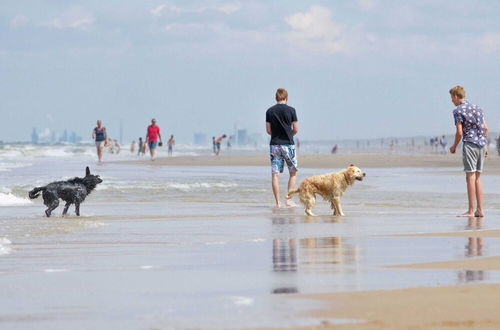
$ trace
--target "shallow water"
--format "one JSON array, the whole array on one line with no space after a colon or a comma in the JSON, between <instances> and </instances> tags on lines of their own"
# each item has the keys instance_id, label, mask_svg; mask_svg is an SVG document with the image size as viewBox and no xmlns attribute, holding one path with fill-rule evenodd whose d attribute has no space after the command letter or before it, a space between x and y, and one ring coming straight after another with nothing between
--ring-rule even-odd
<instances>
[{"instance_id":1,"label":"shallow water","mask_svg":"<svg viewBox=\"0 0 500 330\"><path fill-rule=\"evenodd\" d=\"M348 190L342 200L346 217L333 217L326 202L319 201L315 211L318 217L305 217L301 208L276 210L272 208L269 167L165 167L142 165L108 164L96 165L92 155L84 155L77 157L30 157L21 163L18 159L1 159L5 165L0 177L0 239L0 277L2 284L0 323L5 328L206 328L224 328L311 325L321 321L302 317L303 312L319 306L318 302L295 298L289 294L381 289L500 281L500 271L391 269L383 266L402 264L500 255L500 239L467 237L395 237L388 234L460 231L500 228L499 176L489 176L484 180L487 216L483 221L469 221L453 217L465 207L464 176L457 168L455 174L439 174L427 169L367 169L367 178ZM74 176L82 176L87 165L105 180L82 205L82 216L61 217L62 207L56 209L52 218L42 217L44 208L40 200L26 200L27 192L35 186ZM300 170L300 178L337 169Z\"/></svg>"}]
</instances>

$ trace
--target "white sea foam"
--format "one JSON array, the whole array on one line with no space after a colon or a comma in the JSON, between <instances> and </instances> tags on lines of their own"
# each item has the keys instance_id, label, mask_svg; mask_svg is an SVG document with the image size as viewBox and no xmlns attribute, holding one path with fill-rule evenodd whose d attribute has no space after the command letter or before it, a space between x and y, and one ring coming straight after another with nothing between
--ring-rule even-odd
<instances>
[{"instance_id":1,"label":"white sea foam","mask_svg":"<svg viewBox=\"0 0 500 330\"><path fill-rule=\"evenodd\" d=\"M114 183L106 182L96 187L96 190L114 190L123 191L143 189L146 190L175 190L184 192L188 192L194 190L227 190L238 186L238 184L229 182L202 182L182 183L146 184L142 182Z\"/></svg>"},{"instance_id":2,"label":"white sea foam","mask_svg":"<svg viewBox=\"0 0 500 330\"><path fill-rule=\"evenodd\" d=\"M7 206L22 205L29 204L33 203L27 198L24 198L18 197L13 194L9 192L8 193L4 193L0 192L0 206Z\"/></svg>"},{"instance_id":3,"label":"white sea foam","mask_svg":"<svg viewBox=\"0 0 500 330\"><path fill-rule=\"evenodd\" d=\"M245 305L250 306L254 304L254 299L249 297L235 296L229 297L229 299L236 305Z\"/></svg>"},{"instance_id":4,"label":"white sea foam","mask_svg":"<svg viewBox=\"0 0 500 330\"><path fill-rule=\"evenodd\" d=\"M10 254L12 250L9 246L11 243L11 241L6 238L0 238L0 255Z\"/></svg>"},{"instance_id":5,"label":"white sea foam","mask_svg":"<svg viewBox=\"0 0 500 330\"><path fill-rule=\"evenodd\" d=\"M49 273L62 272L66 272L69 270L65 269L44 269L44 272Z\"/></svg>"}]
</instances>

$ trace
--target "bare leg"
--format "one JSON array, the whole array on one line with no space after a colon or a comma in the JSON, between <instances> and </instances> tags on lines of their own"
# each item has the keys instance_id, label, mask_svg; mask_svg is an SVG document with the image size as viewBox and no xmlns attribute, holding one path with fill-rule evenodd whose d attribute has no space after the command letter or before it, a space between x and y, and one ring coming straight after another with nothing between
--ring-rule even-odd
<instances>
[{"instance_id":1,"label":"bare leg","mask_svg":"<svg viewBox=\"0 0 500 330\"><path fill-rule=\"evenodd\" d=\"M484 216L483 209L483 191L482 184L480 180L481 174L480 172L476 172L475 183L475 189L477 205L477 208L474 214L477 217L482 217Z\"/></svg>"},{"instance_id":2,"label":"bare leg","mask_svg":"<svg viewBox=\"0 0 500 330\"><path fill-rule=\"evenodd\" d=\"M69 202L68 201L65 205L64 209L62 214L63 216L67 214L68 208L70 207L71 203Z\"/></svg>"},{"instance_id":3,"label":"bare leg","mask_svg":"<svg viewBox=\"0 0 500 330\"><path fill-rule=\"evenodd\" d=\"M150 150L151 160L155 160L156 158L156 149L154 148L150 148Z\"/></svg>"},{"instance_id":4,"label":"bare leg","mask_svg":"<svg viewBox=\"0 0 500 330\"><path fill-rule=\"evenodd\" d=\"M77 216L80 216L80 204L81 203L77 202L75 204L75 211Z\"/></svg>"},{"instance_id":5,"label":"bare leg","mask_svg":"<svg viewBox=\"0 0 500 330\"><path fill-rule=\"evenodd\" d=\"M103 147L97 146L97 150L98 160L100 162L102 162L103 151Z\"/></svg>"},{"instance_id":6,"label":"bare leg","mask_svg":"<svg viewBox=\"0 0 500 330\"><path fill-rule=\"evenodd\" d=\"M290 176L288 182L288 191L292 190L295 186L296 182L297 172L296 170L291 170L289 173ZM295 207L297 206L291 199L287 199L285 203L286 206L291 207Z\"/></svg>"},{"instance_id":7,"label":"bare leg","mask_svg":"<svg viewBox=\"0 0 500 330\"><path fill-rule=\"evenodd\" d=\"M468 211L462 214L458 216L460 217L469 217L474 216L474 202L476 198L476 172L466 172L467 193L468 199Z\"/></svg>"},{"instance_id":8,"label":"bare leg","mask_svg":"<svg viewBox=\"0 0 500 330\"><path fill-rule=\"evenodd\" d=\"M279 177L280 173L272 173L272 188L276 204L276 207L281 207L280 198L280 194Z\"/></svg>"}]
</instances>

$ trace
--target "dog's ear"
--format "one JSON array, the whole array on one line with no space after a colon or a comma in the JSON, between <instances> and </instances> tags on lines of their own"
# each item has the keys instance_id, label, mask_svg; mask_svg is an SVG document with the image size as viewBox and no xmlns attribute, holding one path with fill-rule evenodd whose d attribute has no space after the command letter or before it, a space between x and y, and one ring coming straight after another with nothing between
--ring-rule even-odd
<instances>
[{"instance_id":1,"label":"dog's ear","mask_svg":"<svg viewBox=\"0 0 500 330\"><path fill-rule=\"evenodd\" d=\"M88 166L86 168L86 176L89 176L90 174L90 170Z\"/></svg>"}]
</instances>

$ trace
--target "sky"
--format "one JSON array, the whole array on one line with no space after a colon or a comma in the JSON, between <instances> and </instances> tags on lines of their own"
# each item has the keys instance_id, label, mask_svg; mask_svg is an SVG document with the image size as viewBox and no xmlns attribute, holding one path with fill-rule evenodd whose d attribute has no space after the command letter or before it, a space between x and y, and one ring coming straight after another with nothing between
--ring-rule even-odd
<instances>
[{"instance_id":1,"label":"sky","mask_svg":"<svg viewBox=\"0 0 500 330\"><path fill-rule=\"evenodd\" d=\"M75 131L88 140L97 119L101 119L111 137L118 138L120 120L123 124L124 142L143 136L152 117L156 118L164 136L175 133L178 143L192 143L194 132L205 132L208 136L234 132L234 127L245 128L251 133L265 134L265 111L275 103L274 94L279 86L289 91L289 104L296 109L299 121L299 137L303 140L323 140L452 134L454 130L449 89L458 84L465 87L468 100L483 107L490 130L500 131L500 117L498 113L498 90L500 75L500 2L495 0L469 1L410 0L406 1L378 0L299 1L281 0L202 1L134 0L81 1L63 0L0 0L0 141L29 141L32 128Z\"/></svg>"}]
</instances>

